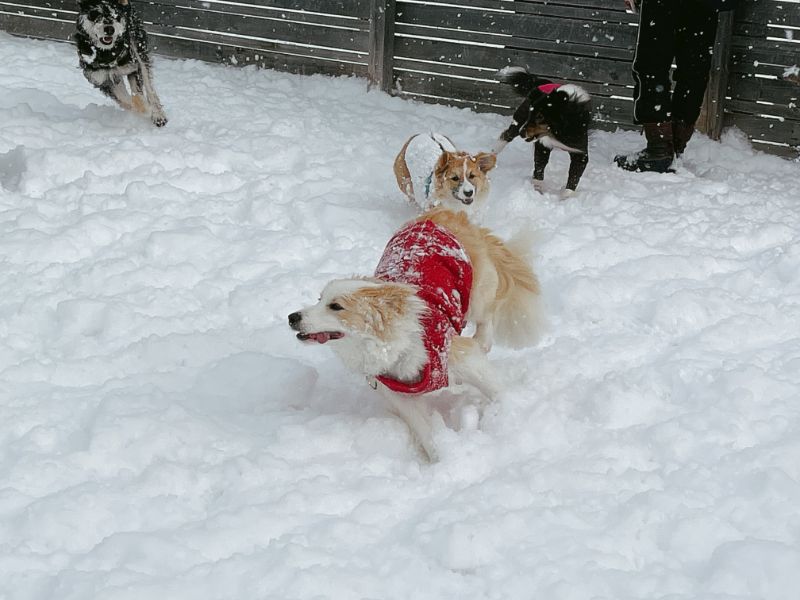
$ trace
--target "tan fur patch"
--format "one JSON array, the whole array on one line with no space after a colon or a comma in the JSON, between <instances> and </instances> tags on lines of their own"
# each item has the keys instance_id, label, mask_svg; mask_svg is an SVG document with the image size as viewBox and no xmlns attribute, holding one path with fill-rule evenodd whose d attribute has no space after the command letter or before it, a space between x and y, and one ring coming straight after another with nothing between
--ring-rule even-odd
<instances>
[{"instance_id":1,"label":"tan fur patch","mask_svg":"<svg viewBox=\"0 0 800 600\"><path fill-rule=\"evenodd\" d=\"M133 95L132 98L132 104L133 110L139 113L145 113L147 110L146 105L142 96L140 95Z\"/></svg>"},{"instance_id":2,"label":"tan fur patch","mask_svg":"<svg viewBox=\"0 0 800 600\"><path fill-rule=\"evenodd\" d=\"M409 309L409 299L415 292L411 286L390 283L378 286L361 288L352 293L342 296L335 300L345 309L337 312L336 316L350 329L372 335L385 342L393 336L393 323L407 313Z\"/></svg>"},{"instance_id":3,"label":"tan fur patch","mask_svg":"<svg viewBox=\"0 0 800 600\"><path fill-rule=\"evenodd\" d=\"M463 246L469 257L473 267L473 281L470 312L475 308L480 311L483 306L492 314L498 305L504 302L517 286L535 294L539 294L539 283L531 268L524 260L513 253L504 243L487 229L472 224L464 212L436 209L421 216L418 220L430 220L450 231Z\"/></svg>"},{"instance_id":4,"label":"tan fur patch","mask_svg":"<svg viewBox=\"0 0 800 600\"><path fill-rule=\"evenodd\" d=\"M530 141L546 135L550 134L550 127L545 123L531 123L526 126L524 130L524 136L527 141Z\"/></svg>"},{"instance_id":5,"label":"tan fur patch","mask_svg":"<svg viewBox=\"0 0 800 600\"><path fill-rule=\"evenodd\" d=\"M411 202L415 202L412 180L405 158L405 154L408 146L415 136L411 136L405 143L396 157L394 164L394 171L397 182L400 189L408 198Z\"/></svg>"}]
</instances>

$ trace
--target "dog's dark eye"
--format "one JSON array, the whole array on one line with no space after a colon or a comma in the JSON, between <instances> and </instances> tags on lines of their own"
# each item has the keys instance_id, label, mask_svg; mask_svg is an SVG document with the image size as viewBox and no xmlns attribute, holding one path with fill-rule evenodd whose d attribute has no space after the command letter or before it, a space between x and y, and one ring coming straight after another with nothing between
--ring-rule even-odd
<instances>
[{"instance_id":1,"label":"dog's dark eye","mask_svg":"<svg viewBox=\"0 0 800 600\"><path fill-rule=\"evenodd\" d=\"M460 179L458 175L455 175L451 177L452 182L453 181L459 181L459 179Z\"/></svg>"},{"instance_id":2,"label":"dog's dark eye","mask_svg":"<svg viewBox=\"0 0 800 600\"><path fill-rule=\"evenodd\" d=\"M476 175L474 173L470 173L468 176L469 179L474 179Z\"/></svg>"},{"instance_id":3,"label":"dog's dark eye","mask_svg":"<svg viewBox=\"0 0 800 600\"><path fill-rule=\"evenodd\" d=\"M339 304L334 302L334 303L329 304L328 307L329 309L335 311L340 311L345 309Z\"/></svg>"},{"instance_id":4,"label":"dog's dark eye","mask_svg":"<svg viewBox=\"0 0 800 600\"><path fill-rule=\"evenodd\" d=\"M100 12L96 10L93 10L88 13L88 17L91 21L95 21L101 16Z\"/></svg>"}]
</instances>

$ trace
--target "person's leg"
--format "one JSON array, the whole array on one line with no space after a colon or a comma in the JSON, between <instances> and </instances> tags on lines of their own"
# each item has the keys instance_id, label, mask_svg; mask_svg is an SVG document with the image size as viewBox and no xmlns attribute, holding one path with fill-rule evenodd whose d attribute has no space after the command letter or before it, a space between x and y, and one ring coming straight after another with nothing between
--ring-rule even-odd
<instances>
[{"instance_id":1,"label":"person's leg","mask_svg":"<svg viewBox=\"0 0 800 600\"><path fill-rule=\"evenodd\" d=\"M640 11L639 31L632 71L635 83L634 96L634 122L643 125L647 146L644 150L626 155L617 155L614 160L618 166L626 170L668 172L674 159L671 119L670 70L675 51L675 14L677 9L671 0L643 0Z\"/></svg>"},{"instance_id":2,"label":"person's leg","mask_svg":"<svg viewBox=\"0 0 800 600\"><path fill-rule=\"evenodd\" d=\"M677 3L685 8L676 15L676 69L674 75L675 85L672 102L673 137L676 155L682 154L694 130L694 124L699 115L710 74L709 73L718 20L718 12L708 8L701 3L692 2L690 8L685 0Z\"/></svg>"},{"instance_id":3,"label":"person's leg","mask_svg":"<svg viewBox=\"0 0 800 600\"><path fill-rule=\"evenodd\" d=\"M632 70L634 82L634 120L635 124L654 123L668 121L671 108L670 93L671 88L670 73L672 62L675 55L675 11L673 5L674 0L643 0L640 11L640 18L638 36Z\"/></svg>"}]
</instances>

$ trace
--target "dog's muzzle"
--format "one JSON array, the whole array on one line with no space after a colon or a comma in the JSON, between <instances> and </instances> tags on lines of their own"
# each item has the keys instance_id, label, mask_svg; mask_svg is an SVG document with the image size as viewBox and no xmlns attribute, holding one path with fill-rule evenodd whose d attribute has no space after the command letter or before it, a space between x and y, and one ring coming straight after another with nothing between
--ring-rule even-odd
<instances>
[{"instance_id":1,"label":"dog's muzzle","mask_svg":"<svg viewBox=\"0 0 800 600\"><path fill-rule=\"evenodd\" d=\"M324 344L331 340L341 339L345 334L338 331L324 331L308 333L302 331L302 312L299 311L289 314L288 319L291 329L298 331L297 335L297 339L304 342L316 342L320 344Z\"/></svg>"}]
</instances>

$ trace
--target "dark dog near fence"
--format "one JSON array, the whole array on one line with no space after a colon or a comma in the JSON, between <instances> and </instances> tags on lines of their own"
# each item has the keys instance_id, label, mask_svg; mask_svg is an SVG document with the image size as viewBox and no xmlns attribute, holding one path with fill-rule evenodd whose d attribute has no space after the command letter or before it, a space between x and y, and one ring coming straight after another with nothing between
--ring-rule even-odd
<instances>
[{"instance_id":1,"label":"dark dog near fence","mask_svg":"<svg viewBox=\"0 0 800 600\"><path fill-rule=\"evenodd\" d=\"M168 122L159 98L153 86L146 34L138 17L127 0L80 0L76 32L74 38L78 47L80 66L84 75L92 84L117 102L120 107L148 116L157 127L164 126ZM126 89L125 79L127 79L131 92Z\"/></svg>"},{"instance_id":2,"label":"dark dog near fence","mask_svg":"<svg viewBox=\"0 0 800 600\"><path fill-rule=\"evenodd\" d=\"M570 165L566 190L575 191L588 162L588 132L591 121L589 93L575 84L557 84L529 73L524 68L510 67L497 72L501 82L511 85L516 93L525 98L514 114L511 125L502 133L492 151L498 153L511 141L519 136L529 142L534 142L534 162L533 179L536 186L542 181L552 148L559 148L570 153Z\"/></svg>"}]
</instances>

